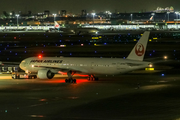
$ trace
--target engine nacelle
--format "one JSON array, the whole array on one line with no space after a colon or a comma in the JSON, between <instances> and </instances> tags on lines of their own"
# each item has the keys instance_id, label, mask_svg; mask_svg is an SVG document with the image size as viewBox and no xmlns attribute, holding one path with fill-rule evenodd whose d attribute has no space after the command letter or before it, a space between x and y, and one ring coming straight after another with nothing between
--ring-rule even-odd
<instances>
[{"instance_id":1,"label":"engine nacelle","mask_svg":"<svg viewBox=\"0 0 180 120\"><path fill-rule=\"evenodd\" d=\"M43 70L39 70L38 73L38 77L41 79L52 79L53 78L55 74L50 71L51 70L41 69Z\"/></svg>"}]
</instances>

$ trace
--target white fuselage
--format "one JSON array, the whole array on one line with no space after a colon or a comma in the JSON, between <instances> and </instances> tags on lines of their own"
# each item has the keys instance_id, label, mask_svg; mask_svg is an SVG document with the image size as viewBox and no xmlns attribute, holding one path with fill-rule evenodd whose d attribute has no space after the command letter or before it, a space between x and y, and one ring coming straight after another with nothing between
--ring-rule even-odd
<instances>
[{"instance_id":1,"label":"white fuselage","mask_svg":"<svg viewBox=\"0 0 180 120\"><path fill-rule=\"evenodd\" d=\"M45 69L47 69L53 71L51 72L58 73L58 71L64 71L66 72L70 70L82 73L90 74L88 75L94 74L111 75L120 74L143 68L148 67L149 63L149 62L138 61L125 59L117 58L85 58L65 57L44 57L40 58L36 57L31 57L26 59L21 62L20 67L22 69L26 72L38 72L38 70Z\"/></svg>"}]
</instances>

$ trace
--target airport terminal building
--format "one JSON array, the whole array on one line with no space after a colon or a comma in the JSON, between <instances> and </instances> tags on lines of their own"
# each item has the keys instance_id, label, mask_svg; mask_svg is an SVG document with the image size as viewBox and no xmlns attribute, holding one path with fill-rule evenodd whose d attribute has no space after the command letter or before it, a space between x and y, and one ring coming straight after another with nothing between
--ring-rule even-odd
<instances>
[{"instance_id":1,"label":"airport terminal building","mask_svg":"<svg viewBox=\"0 0 180 120\"><path fill-rule=\"evenodd\" d=\"M161 29L165 30L170 29L179 29L180 25L179 12L174 12L172 8L167 9L169 8L164 9L160 8L157 8L157 10L152 12L132 13L98 13L95 15L89 15L73 16L69 16L65 14L64 16L57 15L56 17L52 15L45 15L45 13L31 16L32 17L23 16L6 18L7 19L0 19L0 31L7 30L18 30L16 29L23 30L21 29L28 30L49 30L50 28L54 28L54 21L57 21L60 25L61 27L72 28L82 27L87 28L91 27L90 28L94 27L100 29L107 30L132 30L147 29L151 30L152 29L161 30Z\"/></svg>"}]
</instances>

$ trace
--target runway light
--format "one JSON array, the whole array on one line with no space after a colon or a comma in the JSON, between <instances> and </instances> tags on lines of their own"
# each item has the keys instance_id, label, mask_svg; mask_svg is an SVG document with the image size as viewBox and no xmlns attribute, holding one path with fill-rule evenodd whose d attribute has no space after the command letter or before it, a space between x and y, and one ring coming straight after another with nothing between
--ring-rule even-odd
<instances>
[{"instance_id":1,"label":"runway light","mask_svg":"<svg viewBox=\"0 0 180 120\"><path fill-rule=\"evenodd\" d=\"M167 59L167 56L164 56L164 59Z\"/></svg>"},{"instance_id":2,"label":"runway light","mask_svg":"<svg viewBox=\"0 0 180 120\"><path fill-rule=\"evenodd\" d=\"M42 58L42 55L39 55L38 58Z\"/></svg>"},{"instance_id":3,"label":"runway light","mask_svg":"<svg viewBox=\"0 0 180 120\"><path fill-rule=\"evenodd\" d=\"M60 45L60 47L66 47L66 45Z\"/></svg>"},{"instance_id":4,"label":"runway light","mask_svg":"<svg viewBox=\"0 0 180 120\"><path fill-rule=\"evenodd\" d=\"M163 74L161 74L161 76L166 76Z\"/></svg>"},{"instance_id":5,"label":"runway light","mask_svg":"<svg viewBox=\"0 0 180 120\"><path fill-rule=\"evenodd\" d=\"M81 44L81 46L84 46L84 44Z\"/></svg>"}]
</instances>

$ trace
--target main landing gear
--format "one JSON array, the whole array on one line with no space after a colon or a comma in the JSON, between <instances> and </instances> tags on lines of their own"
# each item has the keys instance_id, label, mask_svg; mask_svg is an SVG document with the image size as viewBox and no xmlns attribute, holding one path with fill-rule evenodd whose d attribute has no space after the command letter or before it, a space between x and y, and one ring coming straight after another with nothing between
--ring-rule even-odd
<instances>
[{"instance_id":1,"label":"main landing gear","mask_svg":"<svg viewBox=\"0 0 180 120\"><path fill-rule=\"evenodd\" d=\"M76 72L69 71L67 72L68 78L69 79L65 79L65 82L68 83L76 83L76 79L73 79L72 77L75 73Z\"/></svg>"},{"instance_id":2,"label":"main landing gear","mask_svg":"<svg viewBox=\"0 0 180 120\"><path fill-rule=\"evenodd\" d=\"M100 78L93 76L95 75L89 75L88 80L91 81L98 81L99 79Z\"/></svg>"},{"instance_id":3,"label":"main landing gear","mask_svg":"<svg viewBox=\"0 0 180 120\"><path fill-rule=\"evenodd\" d=\"M68 83L76 83L76 79L65 79L65 82Z\"/></svg>"}]
</instances>

